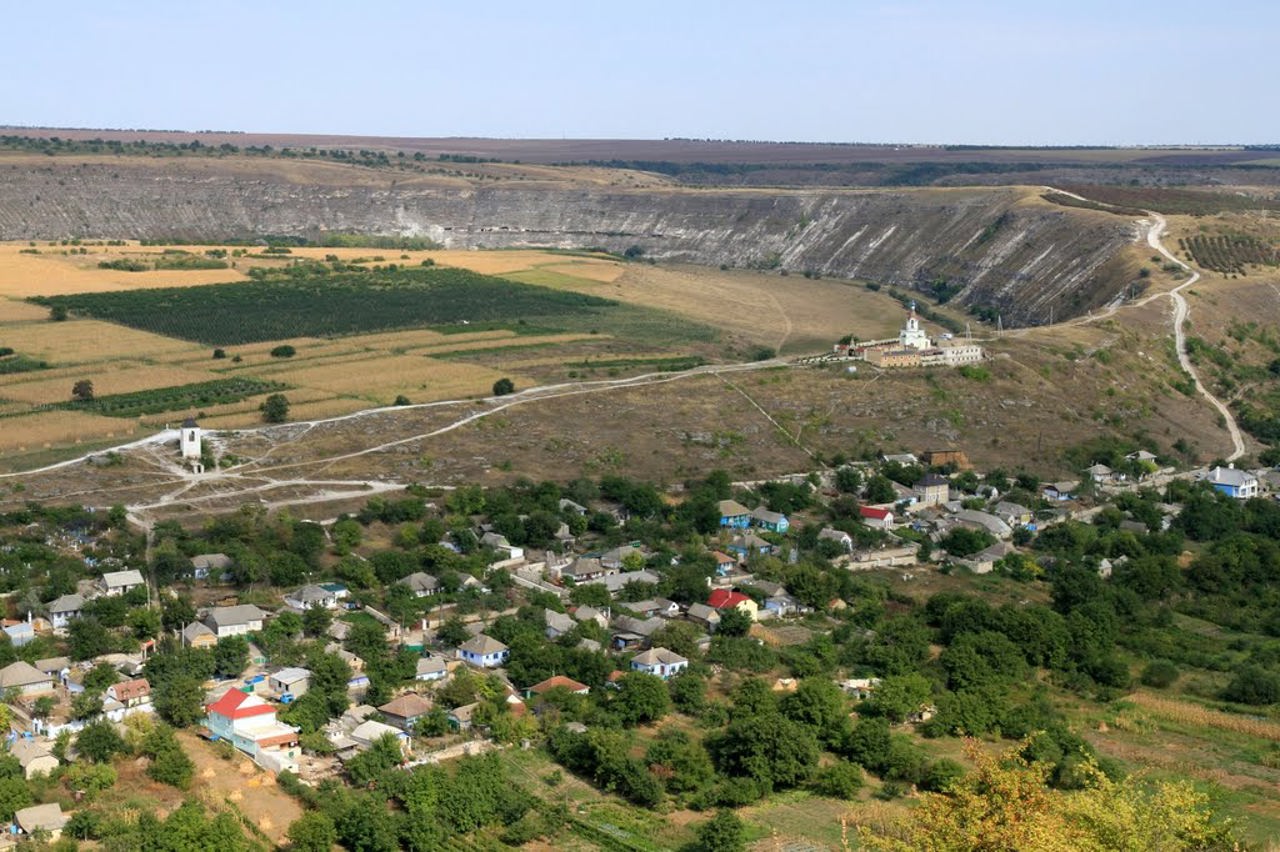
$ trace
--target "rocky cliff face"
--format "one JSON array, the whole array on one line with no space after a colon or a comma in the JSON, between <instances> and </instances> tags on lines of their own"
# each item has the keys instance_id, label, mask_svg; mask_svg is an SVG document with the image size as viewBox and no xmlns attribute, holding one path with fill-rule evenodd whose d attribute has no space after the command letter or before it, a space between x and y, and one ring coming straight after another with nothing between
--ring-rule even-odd
<instances>
[{"instance_id":1,"label":"rocky cliff face","mask_svg":"<svg viewBox=\"0 0 1280 852\"><path fill-rule=\"evenodd\" d=\"M350 181L301 179L294 175L165 164L70 163L52 159L45 165L0 166L0 239L48 239L68 237L221 239L270 234L315 236L325 231L428 236L449 247L600 246L617 252L639 245L649 257L714 265L754 266L869 280L925 290L945 285L958 303L999 308L1007 325L1043 322L1052 307L1060 319L1109 302L1125 284L1118 252L1136 238L1135 224L1121 217L1038 204L1017 188L840 191L824 189L804 190L624 189L566 184L406 182L354 172Z\"/></svg>"}]
</instances>

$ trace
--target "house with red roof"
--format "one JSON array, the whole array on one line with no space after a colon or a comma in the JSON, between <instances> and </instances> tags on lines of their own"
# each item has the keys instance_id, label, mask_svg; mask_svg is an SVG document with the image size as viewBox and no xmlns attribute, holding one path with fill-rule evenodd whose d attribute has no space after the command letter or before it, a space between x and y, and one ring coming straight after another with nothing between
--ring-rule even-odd
<instances>
[{"instance_id":1,"label":"house with red roof","mask_svg":"<svg viewBox=\"0 0 1280 852\"><path fill-rule=\"evenodd\" d=\"M278 722L276 718L276 707L254 694L232 689L207 707L206 725L212 740L228 740L238 749L252 757L260 766L276 772L286 769L296 772L299 753L298 728Z\"/></svg>"},{"instance_id":2,"label":"house with red roof","mask_svg":"<svg viewBox=\"0 0 1280 852\"><path fill-rule=\"evenodd\" d=\"M758 619L758 604L751 598L743 593L726 589L715 589L709 596L707 605L721 611L732 609L736 609L750 616L753 621Z\"/></svg>"},{"instance_id":3,"label":"house with red roof","mask_svg":"<svg viewBox=\"0 0 1280 852\"><path fill-rule=\"evenodd\" d=\"M119 702L127 708L151 703L151 688L149 682L142 678L137 678L110 685L106 691L107 696Z\"/></svg>"},{"instance_id":4,"label":"house with red roof","mask_svg":"<svg viewBox=\"0 0 1280 852\"><path fill-rule=\"evenodd\" d=\"M870 527L887 530L894 526L894 516L892 510L884 508L880 508L868 506L859 506L859 512L863 523Z\"/></svg>"},{"instance_id":5,"label":"house with red roof","mask_svg":"<svg viewBox=\"0 0 1280 852\"><path fill-rule=\"evenodd\" d=\"M587 695L590 691L589 686L562 675L555 675L526 689L525 698L531 698L542 695L554 689L562 688L573 694Z\"/></svg>"}]
</instances>

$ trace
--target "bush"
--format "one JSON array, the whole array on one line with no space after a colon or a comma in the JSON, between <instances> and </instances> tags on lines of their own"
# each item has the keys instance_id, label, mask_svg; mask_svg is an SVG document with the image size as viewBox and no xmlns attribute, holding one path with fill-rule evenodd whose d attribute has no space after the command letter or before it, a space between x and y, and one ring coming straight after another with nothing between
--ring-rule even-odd
<instances>
[{"instance_id":1,"label":"bush","mask_svg":"<svg viewBox=\"0 0 1280 852\"><path fill-rule=\"evenodd\" d=\"M283 423L287 418L290 404L283 394L276 393L268 396L260 406L264 421L270 423Z\"/></svg>"},{"instance_id":2,"label":"bush","mask_svg":"<svg viewBox=\"0 0 1280 852\"><path fill-rule=\"evenodd\" d=\"M215 348L212 353L212 359L224 359L227 357L225 349L219 348Z\"/></svg>"},{"instance_id":3,"label":"bush","mask_svg":"<svg viewBox=\"0 0 1280 852\"><path fill-rule=\"evenodd\" d=\"M286 344L284 345L277 346L270 350L270 356L278 358L286 358L293 357L296 353L295 347Z\"/></svg>"},{"instance_id":4,"label":"bush","mask_svg":"<svg viewBox=\"0 0 1280 852\"><path fill-rule=\"evenodd\" d=\"M494 396L508 395L514 392L515 388L513 381L509 378L504 377L496 381L493 385L492 390Z\"/></svg>"},{"instance_id":5,"label":"bush","mask_svg":"<svg viewBox=\"0 0 1280 852\"><path fill-rule=\"evenodd\" d=\"M1280 700L1280 677L1256 665L1248 665L1240 670L1222 693L1222 698L1228 701L1256 705L1263 705L1275 703Z\"/></svg>"},{"instance_id":6,"label":"bush","mask_svg":"<svg viewBox=\"0 0 1280 852\"><path fill-rule=\"evenodd\" d=\"M813 790L821 795L833 798L851 800L855 798L863 783L862 769L855 764L845 761L839 762L819 769L812 783Z\"/></svg>"},{"instance_id":7,"label":"bush","mask_svg":"<svg viewBox=\"0 0 1280 852\"><path fill-rule=\"evenodd\" d=\"M1148 664L1141 673L1140 679L1142 684L1150 687L1161 688L1166 688L1172 685L1180 675L1178 668L1171 662L1166 660L1157 660Z\"/></svg>"}]
</instances>

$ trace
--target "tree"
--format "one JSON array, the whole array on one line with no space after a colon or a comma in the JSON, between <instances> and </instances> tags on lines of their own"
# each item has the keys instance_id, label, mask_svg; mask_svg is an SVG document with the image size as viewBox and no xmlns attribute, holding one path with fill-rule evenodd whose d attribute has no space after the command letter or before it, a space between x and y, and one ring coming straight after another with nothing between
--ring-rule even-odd
<instances>
[{"instance_id":1,"label":"tree","mask_svg":"<svg viewBox=\"0 0 1280 852\"><path fill-rule=\"evenodd\" d=\"M86 726L78 733L76 740L76 749L82 755L92 761L100 763L109 762L114 755L125 751L125 744L111 722L103 720Z\"/></svg>"},{"instance_id":2,"label":"tree","mask_svg":"<svg viewBox=\"0 0 1280 852\"><path fill-rule=\"evenodd\" d=\"M202 680L192 675L179 674L153 686L153 703L158 714L171 725L180 728L184 728L196 723L204 716L204 692Z\"/></svg>"},{"instance_id":3,"label":"tree","mask_svg":"<svg viewBox=\"0 0 1280 852\"><path fill-rule=\"evenodd\" d=\"M188 788L194 773L194 764L178 742L171 728L159 724L144 738L141 751L152 759L146 773L155 780L184 790Z\"/></svg>"},{"instance_id":4,"label":"tree","mask_svg":"<svg viewBox=\"0 0 1280 852\"><path fill-rule=\"evenodd\" d=\"M68 309L63 305L56 305L51 308L50 317L51 321L58 322L62 322L68 320Z\"/></svg>"},{"instance_id":5,"label":"tree","mask_svg":"<svg viewBox=\"0 0 1280 852\"><path fill-rule=\"evenodd\" d=\"M283 394L275 393L268 396L260 406L264 421L270 423L283 423L287 418L290 407L288 399Z\"/></svg>"},{"instance_id":6,"label":"tree","mask_svg":"<svg viewBox=\"0 0 1280 852\"><path fill-rule=\"evenodd\" d=\"M332 614L324 607L317 604L309 607L302 613L303 633L310 637L321 637L325 634L332 622Z\"/></svg>"},{"instance_id":7,"label":"tree","mask_svg":"<svg viewBox=\"0 0 1280 852\"><path fill-rule=\"evenodd\" d=\"M723 636L738 637L746 636L749 632L753 622L751 616L738 607L727 609L721 609L720 614L720 620L715 632Z\"/></svg>"},{"instance_id":8,"label":"tree","mask_svg":"<svg viewBox=\"0 0 1280 852\"><path fill-rule=\"evenodd\" d=\"M338 841L337 831L332 819L324 813L316 811L309 811L291 824L287 832L291 852L328 852Z\"/></svg>"},{"instance_id":9,"label":"tree","mask_svg":"<svg viewBox=\"0 0 1280 852\"><path fill-rule=\"evenodd\" d=\"M901 723L911 714L917 711L929 698L932 692L932 686L927 678L916 672L908 673L884 678L868 702L867 709L874 714L883 716L895 723Z\"/></svg>"},{"instance_id":10,"label":"tree","mask_svg":"<svg viewBox=\"0 0 1280 852\"><path fill-rule=\"evenodd\" d=\"M113 650L112 638L105 627L96 617L85 616L71 621L68 627L68 642L71 658L76 661L82 661L92 659Z\"/></svg>"},{"instance_id":11,"label":"tree","mask_svg":"<svg viewBox=\"0 0 1280 852\"><path fill-rule=\"evenodd\" d=\"M1136 782L1113 782L1088 762L1083 769L1088 777L1085 789L1069 794L1055 793L1045 787L1049 767L1029 762L1015 749L1001 756L986 754L972 742L966 749L976 768L972 774L952 783L946 793L927 793L900 823L877 830L859 825L859 848L881 852L905 852L924 849L951 852L1017 852L1034 849L1049 852L1113 849L1157 849L1172 852L1233 848L1230 829L1214 824L1206 795L1198 793L1189 782L1153 784L1151 788Z\"/></svg>"},{"instance_id":12,"label":"tree","mask_svg":"<svg viewBox=\"0 0 1280 852\"><path fill-rule=\"evenodd\" d=\"M746 834L744 825L734 812L726 809L720 811L711 819L699 826L696 832L696 841L692 847L698 852L741 852L746 849Z\"/></svg>"},{"instance_id":13,"label":"tree","mask_svg":"<svg viewBox=\"0 0 1280 852\"><path fill-rule=\"evenodd\" d=\"M91 719L101 715L103 711L103 698L101 693L86 691L74 696L71 701L70 711L72 719L77 720Z\"/></svg>"},{"instance_id":14,"label":"tree","mask_svg":"<svg viewBox=\"0 0 1280 852\"><path fill-rule=\"evenodd\" d=\"M436 632L436 639L446 647L456 647L469 639L470 635L461 619L452 615Z\"/></svg>"},{"instance_id":15,"label":"tree","mask_svg":"<svg viewBox=\"0 0 1280 852\"><path fill-rule=\"evenodd\" d=\"M570 601L578 606L587 605L599 608L611 606L612 600L606 585L599 583L585 583L575 586L570 592Z\"/></svg>"},{"instance_id":16,"label":"tree","mask_svg":"<svg viewBox=\"0 0 1280 852\"><path fill-rule=\"evenodd\" d=\"M666 685L661 678L642 672L629 672L620 679L618 690L609 705L625 725L637 725L655 721L666 715L670 711L671 701Z\"/></svg>"},{"instance_id":17,"label":"tree","mask_svg":"<svg viewBox=\"0 0 1280 852\"><path fill-rule=\"evenodd\" d=\"M152 608L140 608L130 611L126 618L126 624L131 628L134 638L144 641L158 636L162 629L162 613Z\"/></svg>"},{"instance_id":18,"label":"tree","mask_svg":"<svg viewBox=\"0 0 1280 852\"><path fill-rule=\"evenodd\" d=\"M0 778L0 819L7 823L12 821L16 811L32 804L32 795L24 779L19 777Z\"/></svg>"},{"instance_id":19,"label":"tree","mask_svg":"<svg viewBox=\"0 0 1280 852\"><path fill-rule=\"evenodd\" d=\"M834 743L846 736L848 728L848 710L845 698L839 687L830 678L817 677L803 679L796 690L781 700L780 709L784 716L813 728L821 740Z\"/></svg>"},{"instance_id":20,"label":"tree","mask_svg":"<svg viewBox=\"0 0 1280 852\"><path fill-rule=\"evenodd\" d=\"M858 765L845 761L839 761L833 764L819 768L812 782L812 789L821 795L833 798L853 800L863 785L863 771Z\"/></svg>"},{"instance_id":21,"label":"tree","mask_svg":"<svg viewBox=\"0 0 1280 852\"><path fill-rule=\"evenodd\" d=\"M74 382L71 394L74 401L82 402L88 402L94 400L94 390L93 381L86 379L82 379Z\"/></svg>"},{"instance_id":22,"label":"tree","mask_svg":"<svg viewBox=\"0 0 1280 852\"><path fill-rule=\"evenodd\" d=\"M708 739L708 749L717 768L726 775L751 778L768 790L778 790L794 787L808 779L817 765L820 754L818 742L811 728L775 714L761 714L734 721L720 734Z\"/></svg>"},{"instance_id":23,"label":"tree","mask_svg":"<svg viewBox=\"0 0 1280 852\"><path fill-rule=\"evenodd\" d=\"M492 390L494 396L508 395L514 392L515 388L513 381L509 378L504 377L494 382Z\"/></svg>"},{"instance_id":24,"label":"tree","mask_svg":"<svg viewBox=\"0 0 1280 852\"><path fill-rule=\"evenodd\" d=\"M877 504L894 502L896 495L892 482L888 477L878 474L868 479L866 487L865 498L868 503Z\"/></svg>"},{"instance_id":25,"label":"tree","mask_svg":"<svg viewBox=\"0 0 1280 852\"><path fill-rule=\"evenodd\" d=\"M219 640L213 649L214 665L214 671L219 677L228 678L238 677L248 665L249 653L249 642L244 636L229 636Z\"/></svg>"}]
</instances>

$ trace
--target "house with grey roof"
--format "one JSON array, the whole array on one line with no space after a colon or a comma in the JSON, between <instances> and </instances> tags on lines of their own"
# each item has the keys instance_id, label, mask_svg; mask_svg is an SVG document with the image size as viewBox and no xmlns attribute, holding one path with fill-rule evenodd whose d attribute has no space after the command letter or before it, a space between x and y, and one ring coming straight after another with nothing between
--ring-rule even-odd
<instances>
[{"instance_id":1,"label":"house with grey roof","mask_svg":"<svg viewBox=\"0 0 1280 852\"><path fill-rule=\"evenodd\" d=\"M54 691L54 679L50 674L41 671L25 661L17 661L6 666L0 670L0 692L6 692L11 689L17 690L19 695L38 695Z\"/></svg>"},{"instance_id":2,"label":"house with grey roof","mask_svg":"<svg viewBox=\"0 0 1280 852\"><path fill-rule=\"evenodd\" d=\"M1214 489L1235 499L1244 500L1259 496L1259 479L1251 473L1235 468L1233 464L1226 467L1217 466L1198 476L1200 481L1208 482Z\"/></svg>"},{"instance_id":3,"label":"house with grey roof","mask_svg":"<svg viewBox=\"0 0 1280 852\"><path fill-rule=\"evenodd\" d=\"M339 596L333 591L319 585L309 584L285 596L284 603L291 608L299 610L305 610L312 607L320 607L326 609L336 609L339 603Z\"/></svg>"},{"instance_id":4,"label":"house with grey roof","mask_svg":"<svg viewBox=\"0 0 1280 852\"><path fill-rule=\"evenodd\" d=\"M432 596L441 590L441 585L437 578L424 572L419 571L411 574L397 581L398 584L406 586L413 592L414 596L419 598Z\"/></svg>"},{"instance_id":5,"label":"house with grey roof","mask_svg":"<svg viewBox=\"0 0 1280 852\"><path fill-rule=\"evenodd\" d=\"M191 558L192 578L199 580L211 579L220 580L234 567L234 560L229 556L223 553L208 553L197 555Z\"/></svg>"},{"instance_id":6,"label":"house with grey roof","mask_svg":"<svg viewBox=\"0 0 1280 852\"><path fill-rule=\"evenodd\" d=\"M78 594L69 594L61 596L49 604L47 609L52 627L56 630L62 630L67 628L71 620L78 618L86 601L84 597Z\"/></svg>"},{"instance_id":7,"label":"house with grey roof","mask_svg":"<svg viewBox=\"0 0 1280 852\"><path fill-rule=\"evenodd\" d=\"M649 585L657 585L661 579L657 574L647 570L639 570L630 572L612 573L586 581L592 583L604 585L611 595L615 595L630 583L641 583Z\"/></svg>"},{"instance_id":8,"label":"house with grey roof","mask_svg":"<svg viewBox=\"0 0 1280 852\"><path fill-rule=\"evenodd\" d=\"M576 624L573 618L567 614L548 609L544 610L545 632L548 639L555 639L573 630Z\"/></svg>"},{"instance_id":9,"label":"house with grey roof","mask_svg":"<svg viewBox=\"0 0 1280 852\"><path fill-rule=\"evenodd\" d=\"M510 653L507 645L481 632L458 647L457 652L460 659L474 666L489 668L499 667L506 662Z\"/></svg>"},{"instance_id":10,"label":"house with grey roof","mask_svg":"<svg viewBox=\"0 0 1280 852\"><path fill-rule=\"evenodd\" d=\"M649 650L635 656L631 662L631 670L637 671L657 676L665 680L685 670L688 666L688 660L679 654L662 647L657 647Z\"/></svg>"},{"instance_id":11,"label":"house with grey roof","mask_svg":"<svg viewBox=\"0 0 1280 852\"><path fill-rule=\"evenodd\" d=\"M421 657L416 661L415 680L422 681L434 681L443 680L448 674L446 661L441 657L434 655Z\"/></svg>"},{"instance_id":12,"label":"house with grey roof","mask_svg":"<svg viewBox=\"0 0 1280 852\"><path fill-rule=\"evenodd\" d=\"M212 608L206 616L205 622L219 640L228 636L243 635L261 630L267 614L256 606L251 604Z\"/></svg>"},{"instance_id":13,"label":"house with grey roof","mask_svg":"<svg viewBox=\"0 0 1280 852\"><path fill-rule=\"evenodd\" d=\"M105 595L110 596L117 596L125 594L134 589L142 587L145 582L139 570L124 570L126 571L108 572L104 573L99 584Z\"/></svg>"}]
</instances>

